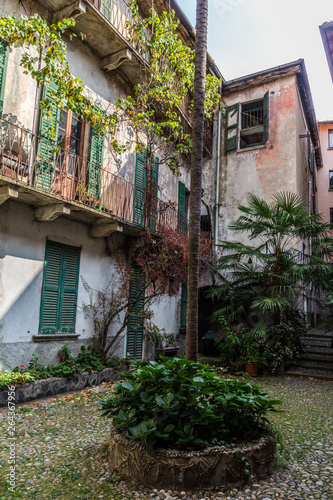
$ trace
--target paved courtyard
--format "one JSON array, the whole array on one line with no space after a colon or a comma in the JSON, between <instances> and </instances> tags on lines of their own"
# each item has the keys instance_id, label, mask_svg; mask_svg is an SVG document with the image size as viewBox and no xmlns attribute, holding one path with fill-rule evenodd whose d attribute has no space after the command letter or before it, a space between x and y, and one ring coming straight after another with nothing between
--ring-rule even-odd
<instances>
[{"instance_id":1,"label":"paved courtyard","mask_svg":"<svg viewBox=\"0 0 333 500\"><path fill-rule=\"evenodd\" d=\"M259 483L253 483L241 491L220 489L214 491L178 492L150 490L123 482L107 468L106 453L110 421L100 417L98 399L106 397L108 392L99 392L95 389L83 391L79 394L63 395L57 399L40 401L19 408L16 414L15 427L15 448L10 446L14 443L9 438L7 410L0 413L0 500L19 499L61 499L65 500L126 499L136 498L149 499L239 499L280 500L333 500L333 383L311 379L273 378L261 378L255 380L269 395L282 400L284 412L269 417L280 439L277 449L278 466L272 476ZM11 492L7 481L11 466L9 462L15 449L15 491Z\"/></svg>"}]
</instances>

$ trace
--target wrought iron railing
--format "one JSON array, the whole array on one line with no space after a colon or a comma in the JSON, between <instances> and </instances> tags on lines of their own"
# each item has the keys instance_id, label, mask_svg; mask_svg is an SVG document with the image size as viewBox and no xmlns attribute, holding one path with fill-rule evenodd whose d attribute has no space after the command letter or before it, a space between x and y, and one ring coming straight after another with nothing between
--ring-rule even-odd
<instances>
[{"instance_id":1,"label":"wrought iron railing","mask_svg":"<svg viewBox=\"0 0 333 500\"><path fill-rule=\"evenodd\" d=\"M54 142L43 137L38 136L23 128L0 118L0 175L18 182L39 192L59 196L62 200L73 202L113 216L119 221L129 223L135 226L155 230L158 224L183 231L184 227L187 233L187 222L184 218L179 216L176 204L167 203L156 197L156 190L140 189L123 178L111 172L109 166L101 168L84 158L56 146Z\"/></svg>"},{"instance_id":2,"label":"wrought iron railing","mask_svg":"<svg viewBox=\"0 0 333 500\"><path fill-rule=\"evenodd\" d=\"M126 0L88 0L88 2L95 6L101 13L122 36L131 43L132 47L139 52L142 57L149 62L149 53L145 44L137 41L134 34L130 34L130 30L129 27L132 19L131 10ZM143 35L143 39L151 38L151 32L147 29L145 29Z\"/></svg>"},{"instance_id":3,"label":"wrought iron railing","mask_svg":"<svg viewBox=\"0 0 333 500\"><path fill-rule=\"evenodd\" d=\"M134 49L138 51L141 56L148 62L150 57L149 51L145 42L145 40L149 40L152 35L151 30L145 29L140 41L135 37L134 33L130 34L129 26L132 19L131 10L126 0L88 0L91 4L95 6L111 24L131 45ZM192 114L187 110L191 99L188 93L179 107L180 109L190 123L192 123ZM173 83L173 90L177 92L177 88L179 84L176 79ZM168 62L163 61L163 65L168 65Z\"/></svg>"}]
</instances>

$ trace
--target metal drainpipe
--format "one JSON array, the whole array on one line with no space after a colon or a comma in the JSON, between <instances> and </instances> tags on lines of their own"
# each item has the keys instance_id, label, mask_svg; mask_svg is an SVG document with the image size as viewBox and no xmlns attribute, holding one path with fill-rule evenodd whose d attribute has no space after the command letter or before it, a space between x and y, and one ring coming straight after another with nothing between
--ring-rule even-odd
<instances>
[{"instance_id":1,"label":"metal drainpipe","mask_svg":"<svg viewBox=\"0 0 333 500\"><path fill-rule=\"evenodd\" d=\"M221 122L222 112L220 108L219 107L218 116L218 134L217 153L217 157L216 180L216 189L215 212L215 227L214 242L215 246L217 245L218 241L218 230L219 208L219 193L220 171L220 163L221 135Z\"/></svg>"}]
</instances>

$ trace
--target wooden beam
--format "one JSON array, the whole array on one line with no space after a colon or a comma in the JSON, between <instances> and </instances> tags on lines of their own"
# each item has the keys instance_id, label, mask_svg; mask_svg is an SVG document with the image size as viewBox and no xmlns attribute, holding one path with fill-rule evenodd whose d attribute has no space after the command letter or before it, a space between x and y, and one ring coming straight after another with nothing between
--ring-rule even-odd
<instances>
[{"instance_id":1,"label":"wooden beam","mask_svg":"<svg viewBox=\"0 0 333 500\"><path fill-rule=\"evenodd\" d=\"M18 196L18 190L9 186L1 186L0 189L0 205L4 203L7 199L12 198L17 198Z\"/></svg>"},{"instance_id":2,"label":"wooden beam","mask_svg":"<svg viewBox=\"0 0 333 500\"><path fill-rule=\"evenodd\" d=\"M92 226L90 233L91 236L96 238L101 237L106 237L110 235L111 233L116 232L123 232L123 227L121 226L117 223L102 223L100 224L96 224Z\"/></svg>"},{"instance_id":3,"label":"wooden beam","mask_svg":"<svg viewBox=\"0 0 333 500\"><path fill-rule=\"evenodd\" d=\"M84 13L86 13L86 7L85 3L81 0L76 0L76 1L58 11L53 15L52 22L54 24L56 24L66 18L75 18Z\"/></svg>"},{"instance_id":4,"label":"wooden beam","mask_svg":"<svg viewBox=\"0 0 333 500\"><path fill-rule=\"evenodd\" d=\"M103 70L109 71L113 70L117 68L124 62L132 59L132 53L130 49L126 48L126 49L122 50L115 54L106 57L102 60L102 64L101 66Z\"/></svg>"},{"instance_id":5,"label":"wooden beam","mask_svg":"<svg viewBox=\"0 0 333 500\"><path fill-rule=\"evenodd\" d=\"M38 207L35 211L35 219L39 221L49 221L54 220L61 215L70 215L71 212L70 207L68 207L63 204L59 203L60 204L56 204Z\"/></svg>"}]
</instances>

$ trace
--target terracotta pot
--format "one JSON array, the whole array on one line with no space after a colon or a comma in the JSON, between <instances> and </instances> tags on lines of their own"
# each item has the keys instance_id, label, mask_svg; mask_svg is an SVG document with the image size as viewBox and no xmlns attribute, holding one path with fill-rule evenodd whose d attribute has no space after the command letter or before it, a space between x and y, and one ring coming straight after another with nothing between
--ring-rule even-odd
<instances>
[{"instance_id":1,"label":"terracotta pot","mask_svg":"<svg viewBox=\"0 0 333 500\"><path fill-rule=\"evenodd\" d=\"M255 377L258 376L258 366L253 363L250 362L245 364L245 371L250 375Z\"/></svg>"}]
</instances>

